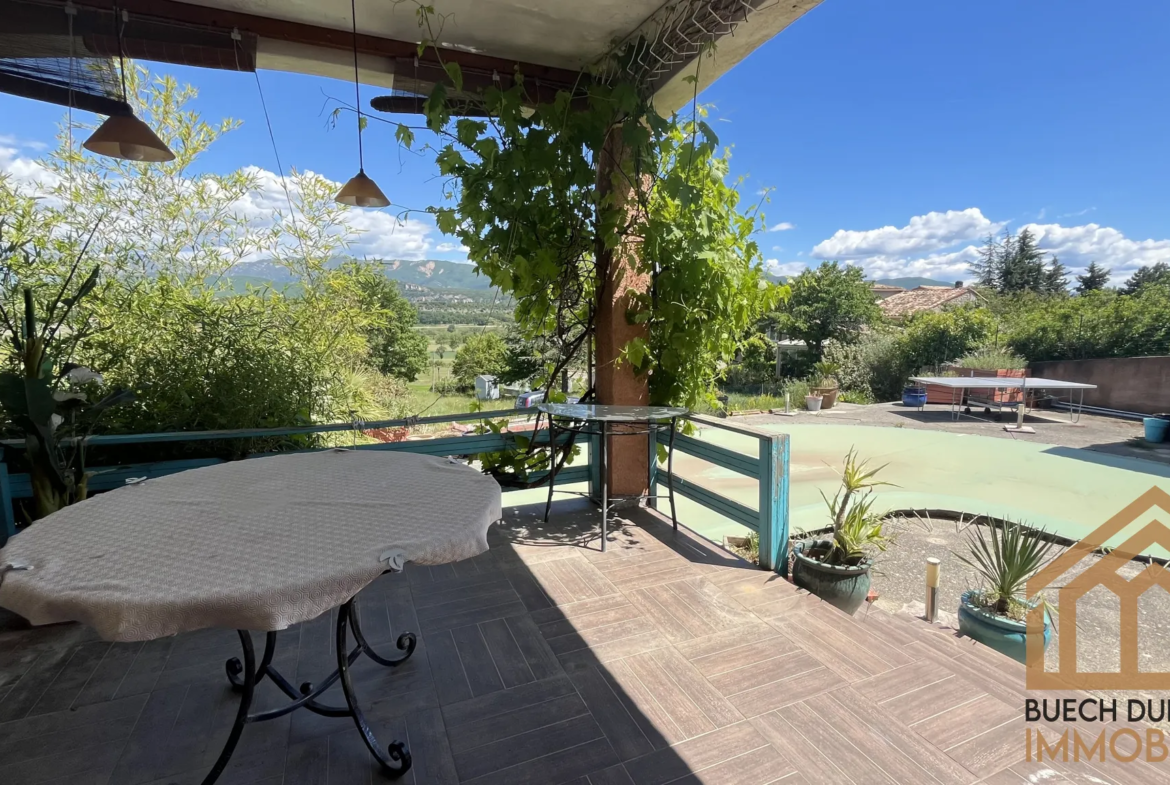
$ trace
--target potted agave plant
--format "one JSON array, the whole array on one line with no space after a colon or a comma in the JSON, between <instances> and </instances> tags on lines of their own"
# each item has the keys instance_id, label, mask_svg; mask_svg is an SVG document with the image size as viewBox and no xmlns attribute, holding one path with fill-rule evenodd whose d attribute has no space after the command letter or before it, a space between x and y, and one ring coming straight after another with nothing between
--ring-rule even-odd
<instances>
[{"instance_id":1,"label":"potted agave plant","mask_svg":"<svg viewBox=\"0 0 1170 785\"><path fill-rule=\"evenodd\" d=\"M822 396L821 409L831 409L836 403L839 390L839 383L835 376L840 370L840 364L828 361L821 361L815 364L814 369L817 379L816 385L810 387L810 394Z\"/></svg>"},{"instance_id":2,"label":"potted agave plant","mask_svg":"<svg viewBox=\"0 0 1170 785\"><path fill-rule=\"evenodd\" d=\"M876 480L876 476L885 466L869 469L868 462L858 460L855 450L850 450L845 459L841 486L831 501L822 493L830 514L832 525L831 539L806 541L796 545L793 550L792 578L794 583L850 614L854 613L867 598L871 583L871 571L875 553L886 550L892 539L884 533L884 514L873 512L873 488L892 484Z\"/></svg>"},{"instance_id":3,"label":"potted agave plant","mask_svg":"<svg viewBox=\"0 0 1170 785\"><path fill-rule=\"evenodd\" d=\"M1040 596L1026 597L1026 582L1052 559L1054 544L1044 529L1032 530L1020 523L1005 520L1002 525L972 526L967 532L967 554L955 553L956 557L974 569L980 578L980 588L963 592L958 613L960 632L1021 662L1025 662L1026 646L1026 615L1039 605L1044 607L1044 647L1051 641L1052 616L1057 610Z\"/></svg>"}]
</instances>

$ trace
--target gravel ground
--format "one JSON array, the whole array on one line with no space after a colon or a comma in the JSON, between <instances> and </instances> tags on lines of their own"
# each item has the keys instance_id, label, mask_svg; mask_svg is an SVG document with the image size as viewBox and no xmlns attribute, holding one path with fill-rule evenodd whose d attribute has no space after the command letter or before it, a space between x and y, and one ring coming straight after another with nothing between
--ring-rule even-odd
<instances>
[{"instance_id":1,"label":"gravel ground","mask_svg":"<svg viewBox=\"0 0 1170 785\"><path fill-rule=\"evenodd\" d=\"M966 553L967 528L973 524L950 520L914 518L900 518L889 521L888 530L896 536L896 542L878 558L872 586L879 596L874 603L886 610L921 617L925 611L925 559L932 556L940 559L939 623L958 629L957 611L961 593L980 585L975 571L956 557L955 553ZM1119 599L1099 586L1077 603L1078 670L1085 672L1116 672L1119 668ZM1146 672L1170 672L1170 593L1155 585L1139 600L1139 670ZM1053 638L1047 652L1048 669L1055 670L1063 620L1058 612ZM1093 555L1084 559L1059 580L1061 586L1096 563L1102 556ZM1145 564L1131 562L1117 571L1128 580L1145 568ZM1059 609L1058 585L1045 592L1048 601ZM1140 692L1101 693L1122 700L1139 697ZM1063 546L1052 550L1053 558L1063 552ZM1151 694L1145 697L1160 699L1166 694Z\"/></svg>"}]
</instances>

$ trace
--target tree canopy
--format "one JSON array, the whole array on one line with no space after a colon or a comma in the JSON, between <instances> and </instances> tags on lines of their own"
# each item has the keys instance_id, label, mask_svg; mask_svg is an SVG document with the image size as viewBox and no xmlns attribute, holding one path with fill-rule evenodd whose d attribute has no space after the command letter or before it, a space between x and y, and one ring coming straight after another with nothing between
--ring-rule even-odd
<instances>
[{"instance_id":1,"label":"tree canopy","mask_svg":"<svg viewBox=\"0 0 1170 785\"><path fill-rule=\"evenodd\" d=\"M1109 281L1111 270L1103 267L1094 261L1089 264L1084 275L1075 276L1078 282L1077 288L1077 292L1083 294L1089 292L1098 291L1104 289Z\"/></svg>"},{"instance_id":2,"label":"tree canopy","mask_svg":"<svg viewBox=\"0 0 1170 785\"><path fill-rule=\"evenodd\" d=\"M819 360L823 355L825 343L830 340L843 341L855 336L863 327L878 320L881 313L869 283L865 281L864 272L860 267L825 261L816 268L808 269L789 281L791 292L787 303L777 316L778 327L788 336L803 341L811 353Z\"/></svg>"},{"instance_id":3,"label":"tree canopy","mask_svg":"<svg viewBox=\"0 0 1170 785\"><path fill-rule=\"evenodd\" d=\"M494 332L483 332L468 337L456 352L452 370L452 374L459 384L465 387L472 386L477 375L491 375L498 376L506 372L508 353L504 339Z\"/></svg>"},{"instance_id":4,"label":"tree canopy","mask_svg":"<svg viewBox=\"0 0 1170 785\"><path fill-rule=\"evenodd\" d=\"M1066 267L1054 255L1046 265L1044 253L1039 250L1037 241L1030 229L1025 228L1017 235L1007 231L999 238L992 234L987 237L976 262L969 265L980 285L991 288L1002 294L1029 292L1052 295L1067 293L1068 280Z\"/></svg>"},{"instance_id":5,"label":"tree canopy","mask_svg":"<svg viewBox=\"0 0 1170 785\"><path fill-rule=\"evenodd\" d=\"M1158 262L1152 265L1143 266L1133 273L1120 290L1124 294L1136 294L1146 286L1170 286L1170 265L1164 262Z\"/></svg>"},{"instance_id":6,"label":"tree canopy","mask_svg":"<svg viewBox=\"0 0 1170 785\"><path fill-rule=\"evenodd\" d=\"M147 164L91 155L79 147L86 127L62 130L57 148L39 162L52 175L30 185L0 174L0 206L5 240L40 250L31 265L18 255L6 256L0 268L1 297L12 303L27 286L39 311L44 312L69 275L66 263L93 234L84 258L99 269L94 291L72 311L63 332L71 337L54 361L80 362L103 374L107 383L139 391L135 403L108 411L101 423L101 430L131 432L283 426L353 419L378 419L404 415L407 398L403 383L379 372L382 366L409 377L409 361L391 360L390 335L412 340L405 334L414 312L392 294L376 266L359 261L337 267L330 260L343 255L355 232L333 199L336 185L318 176L294 171L287 176L293 211L274 211L268 226L242 219L249 195L260 185L253 167L222 175L207 171L199 159L216 141L239 126L235 121L208 122L194 109L195 89L128 63L126 77L130 101L177 157L171 163ZM296 286L235 287L231 279L234 265L258 255L285 269ZM200 448L215 451L256 448L257 444L206 442Z\"/></svg>"}]
</instances>

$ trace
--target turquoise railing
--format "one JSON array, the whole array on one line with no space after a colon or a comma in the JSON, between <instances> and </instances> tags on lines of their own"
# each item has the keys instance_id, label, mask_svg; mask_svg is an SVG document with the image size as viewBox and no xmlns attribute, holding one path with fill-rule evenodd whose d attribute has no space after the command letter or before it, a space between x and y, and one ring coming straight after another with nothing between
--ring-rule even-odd
<instances>
[{"instance_id":1,"label":"turquoise railing","mask_svg":"<svg viewBox=\"0 0 1170 785\"><path fill-rule=\"evenodd\" d=\"M671 475L676 493L697 503L756 532L760 539L759 557L760 567L787 575L788 566L789 518L789 438L787 434L767 433L750 427L715 419L692 417L692 421L703 427L724 430L756 439L759 453L755 457L682 434L675 434L674 448L677 452L687 454L758 481L759 491L757 508L749 507L675 473ZM652 454L651 461L657 470L651 473L653 486L665 482L666 467L657 465L656 457ZM664 445L669 442L669 434L658 433L658 442Z\"/></svg>"},{"instance_id":2,"label":"turquoise railing","mask_svg":"<svg viewBox=\"0 0 1170 785\"><path fill-rule=\"evenodd\" d=\"M753 429L705 418L697 421L705 427L720 428L756 438L759 443L758 458L743 454L678 433L674 449L759 480L760 492L758 509L751 508L674 474L675 492L760 534L760 566L782 572L787 570L788 516L788 436L768 434ZM532 409L512 409L478 413L465 413L417 418L280 428L92 436L86 441L89 446L147 444L276 437L417 426L533 414ZM356 444L352 449L402 451L441 456L467 455L504 449L512 445L508 435L489 433L388 443ZM88 488L95 492L121 487L129 478L152 478L222 462L217 457L98 467L94 467ZM32 497L31 479L27 473L9 473L7 463L0 461L0 547L15 533L16 501ZM556 485L586 482L596 489L598 476L597 449L589 449L590 463L558 470ZM652 486L663 479L664 467L651 471ZM532 435L547 440L547 430L543 429ZM19 442L6 441L5 448L19 448ZM279 453L260 453L249 457L256 458ZM665 444L667 436L660 433L660 438Z\"/></svg>"}]
</instances>

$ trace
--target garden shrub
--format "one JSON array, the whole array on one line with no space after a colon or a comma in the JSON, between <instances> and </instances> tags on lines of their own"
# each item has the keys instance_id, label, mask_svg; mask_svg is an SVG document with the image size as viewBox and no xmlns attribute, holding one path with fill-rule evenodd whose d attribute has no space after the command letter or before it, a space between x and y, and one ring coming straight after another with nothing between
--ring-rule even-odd
<instances>
[{"instance_id":1,"label":"garden shrub","mask_svg":"<svg viewBox=\"0 0 1170 785\"><path fill-rule=\"evenodd\" d=\"M1024 307L1028 303L1020 303L1008 312L1008 346L1031 361L1162 355L1170 353L1170 289L1162 286L1143 287L1136 295L1125 295L1110 291L1097 291L1078 296L1049 301L1041 307Z\"/></svg>"}]
</instances>

